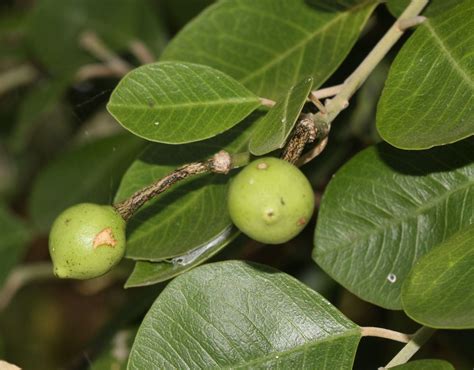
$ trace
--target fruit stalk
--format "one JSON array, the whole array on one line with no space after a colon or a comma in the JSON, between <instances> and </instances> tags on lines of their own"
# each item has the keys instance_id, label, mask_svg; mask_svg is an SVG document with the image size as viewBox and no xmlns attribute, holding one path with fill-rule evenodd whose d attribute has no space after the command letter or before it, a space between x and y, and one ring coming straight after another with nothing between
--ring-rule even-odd
<instances>
[{"instance_id":1,"label":"fruit stalk","mask_svg":"<svg viewBox=\"0 0 474 370\"><path fill-rule=\"evenodd\" d=\"M172 172L168 175L160 179L154 183L136 192L127 199L113 206L122 217L126 221L145 203L157 195L165 191L176 183L192 176L205 173L214 173L227 174L233 167L231 155L225 151L220 151L211 158L203 161L189 163L182 166Z\"/></svg>"}]
</instances>

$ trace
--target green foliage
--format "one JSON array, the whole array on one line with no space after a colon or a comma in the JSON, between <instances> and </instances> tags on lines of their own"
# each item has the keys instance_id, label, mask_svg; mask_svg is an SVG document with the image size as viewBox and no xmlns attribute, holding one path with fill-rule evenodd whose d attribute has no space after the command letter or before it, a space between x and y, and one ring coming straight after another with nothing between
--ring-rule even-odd
<instances>
[{"instance_id":1,"label":"green foliage","mask_svg":"<svg viewBox=\"0 0 474 370\"><path fill-rule=\"evenodd\" d=\"M422 360L412 361L405 364L393 367L390 369L397 370L454 370L454 367L449 363L445 361L441 360L434 360Z\"/></svg>"},{"instance_id":2,"label":"green foliage","mask_svg":"<svg viewBox=\"0 0 474 370\"><path fill-rule=\"evenodd\" d=\"M255 155L263 155L271 152L284 146L291 132L295 125L310 92L313 84L312 77L304 79L290 89L284 96L279 99L276 103L259 123L252 136L249 146L250 152Z\"/></svg>"},{"instance_id":3,"label":"green foliage","mask_svg":"<svg viewBox=\"0 0 474 370\"><path fill-rule=\"evenodd\" d=\"M315 235L313 257L318 264L336 280L361 298L386 308L401 309L400 293L402 285L412 267L419 258L452 235L473 223L474 205L474 142L470 139L453 145L421 152L413 152L398 150L384 144L364 150L348 162L333 178L323 196Z\"/></svg>"},{"instance_id":4,"label":"green foliage","mask_svg":"<svg viewBox=\"0 0 474 370\"><path fill-rule=\"evenodd\" d=\"M239 231L233 227L228 227L205 244L173 258L170 260L165 260L157 262L137 261L133 271L128 278L125 284L125 288L151 285L168 280L185 272L195 267L209 259L223 249L239 235Z\"/></svg>"},{"instance_id":5,"label":"green foliage","mask_svg":"<svg viewBox=\"0 0 474 370\"><path fill-rule=\"evenodd\" d=\"M184 28L167 46L162 55L161 60L178 60L209 65L226 73L235 78L255 93L266 98L276 99L287 92L289 88L306 77L313 76L315 88L321 85L343 60L355 42L377 2L371 0L363 1L348 8L330 7L323 1L315 1L312 6L303 0L236 0L223 0L208 8Z\"/></svg>"},{"instance_id":6,"label":"green foliage","mask_svg":"<svg viewBox=\"0 0 474 370\"><path fill-rule=\"evenodd\" d=\"M127 129L139 136L152 141L175 144L197 141L212 137L232 127L247 116L260 105L259 98L236 81L222 73L209 67L187 63L164 62L142 66L132 71L122 80L114 91L107 106L110 113Z\"/></svg>"},{"instance_id":7,"label":"green foliage","mask_svg":"<svg viewBox=\"0 0 474 370\"><path fill-rule=\"evenodd\" d=\"M6 209L5 205L0 203L0 287L2 286L11 269L16 265L25 252L27 246L32 236L28 227L16 216L12 214Z\"/></svg>"},{"instance_id":8,"label":"green foliage","mask_svg":"<svg viewBox=\"0 0 474 370\"><path fill-rule=\"evenodd\" d=\"M361 335L379 335L380 329L361 329L344 316L381 327L426 325L390 364L406 361L437 328L473 329L474 196L473 77L473 0L388 0L386 6L395 15L412 17L422 13L427 20L402 37L385 10L374 12L379 0L36 0L0 4L0 250L0 286L24 254L27 262L0 291L0 309L1 355L24 368L32 367L34 357L39 370L83 365L74 363L78 351L93 369L220 368L344 369L378 367L387 355L367 357L363 348L357 363L353 363ZM52 221L66 208L84 202L107 204L122 232L126 222L126 259L108 275L79 284L42 283L45 289L23 289L16 299L14 290L35 279L51 278L51 267L44 263ZM299 121L313 116L331 132L318 132L318 143L300 143L306 160L318 150L326 151L302 169L313 187L300 192L292 171L281 171L258 192L245 181L235 199L228 187L240 168L261 155L277 155L289 142L296 147L294 130ZM264 245L289 224L255 233L245 231L240 222L251 220L249 230L256 230L263 215L273 222L275 213L260 207L271 195L282 191L292 198L313 198L317 210L312 263L307 252L312 245L311 229L275 248ZM232 155L231 171L226 174L209 165L209 173L164 179L165 189L131 214L125 207L131 196L186 164L206 160L223 149ZM472 332L440 333L433 351L429 342L422 356L437 357L439 352L459 368L472 362L468 347ZM320 112L308 98L311 90L338 85L342 92ZM448 362L430 359L405 363L399 369L453 369ZM244 259L275 265L300 279L253 262L231 261L196 267L219 254L220 259ZM337 309L301 281L319 290L326 284L325 295L340 298ZM84 45L84 34L95 35L96 49ZM63 250L67 267L76 239ZM65 233L51 231L52 250ZM93 219L86 214L76 226L86 228ZM59 360L49 362L48 345L54 348ZM100 260L77 260L93 269ZM94 234L105 232L107 224L101 222ZM272 205L287 207L278 195ZM115 68L120 62L134 69L122 76L128 68ZM251 240L233 226L230 215ZM355 295L346 294L331 278ZM116 134L122 126L131 133ZM176 277L170 284L157 284ZM101 326L98 336L89 337Z\"/></svg>"},{"instance_id":9,"label":"green foliage","mask_svg":"<svg viewBox=\"0 0 474 370\"><path fill-rule=\"evenodd\" d=\"M191 250L207 245L225 232L231 224L226 205L228 176L206 174L180 182L164 193L156 197L137 212L129 222L126 257L140 260L157 261L179 256ZM183 146L175 146L152 144L131 166L124 176L116 197L116 201L124 200L136 191L165 176L181 165L199 160L205 159L222 149L226 150L230 153L238 153L246 149L251 132L252 116L247 123L211 140Z\"/></svg>"},{"instance_id":10,"label":"green foliage","mask_svg":"<svg viewBox=\"0 0 474 370\"><path fill-rule=\"evenodd\" d=\"M152 50L159 51L163 44L163 37L156 19L150 16L152 13L146 0L102 0L98 2L94 0L40 0L36 2L35 9L29 21L27 33L30 48L42 63L55 74L64 75L72 75L81 65L94 62L94 59L83 50L80 44L80 37L84 31L97 33L111 49L120 50L125 50L133 39L141 39L147 42Z\"/></svg>"},{"instance_id":11,"label":"green foliage","mask_svg":"<svg viewBox=\"0 0 474 370\"><path fill-rule=\"evenodd\" d=\"M172 281L154 303L140 327L129 360L128 369L161 368L266 368L331 369L351 367L361 334L359 328L345 317L321 296L290 276L265 266L235 261L230 261L200 267Z\"/></svg>"},{"instance_id":12,"label":"green foliage","mask_svg":"<svg viewBox=\"0 0 474 370\"><path fill-rule=\"evenodd\" d=\"M129 135L121 134L98 140L73 149L63 154L54 161L35 179L29 204L29 208L33 222L39 231L47 231L58 214L68 207L81 202L87 202L105 204L111 201L111 195L118 186L124 172L143 146L143 142Z\"/></svg>"},{"instance_id":13,"label":"green foliage","mask_svg":"<svg viewBox=\"0 0 474 370\"><path fill-rule=\"evenodd\" d=\"M9 141L11 146L14 151L23 151L31 141L38 123L52 111L57 107L68 86L68 78L54 80L49 80L43 81L26 95L21 104L16 124Z\"/></svg>"},{"instance_id":14,"label":"green foliage","mask_svg":"<svg viewBox=\"0 0 474 370\"><path fill-rule=\"evenodd\" d=\"M402 289L402 302L405 312L416 321L428 326L437 328L460 329L474 328L474 292L472 288L474 280L474 223L457 233L421 258L411 271Z\"/></svg>"},{"instance_id":15,"label":"green foliage","mask_svg":"<svg viewBox=\"0 0 474 370\"><path fill-rule=\"evenodd\" d=\"M404 149L424 149L457 141L474 134L474 79L473 56L469 51L474 49L474 39L466 36L471 30L474 17L474 6L471 0L451 0L434 2L426 12L427 19L414 33L399 52L390 71L377 111L377 127L383 139L395 146Z\"/></svg>"}]
</instances>

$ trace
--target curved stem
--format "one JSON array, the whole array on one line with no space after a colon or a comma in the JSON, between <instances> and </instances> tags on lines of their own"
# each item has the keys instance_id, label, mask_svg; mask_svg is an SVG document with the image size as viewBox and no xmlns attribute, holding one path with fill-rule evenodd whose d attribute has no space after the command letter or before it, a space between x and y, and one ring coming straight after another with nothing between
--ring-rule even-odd
<instances>
[{"instance_id":1,"label":"curved stem","mask_svg":"<svg viewBox=\"0 0 474 370\"><path fill-rule=\"evenodd\" d=\"M7 306L18 290L32 281L43 280L54 278L53 267L51 263L42 262L40 263L36 263L20 266L16 268L11 272L0 293L0 312Z\"/></svg>"},{"instance_id":2,"label":"curved stem","mask_svg":"<svg viewBox=\"0 0 474 370\"><path fill-rule=\"evenodd\" d=\"M429 0L412 0L411 2L402 14L376 45L362 62L344 83L340 91L335 97L326 104L327 114L325 118L328 123L332 122L336 118L338 114L348 106L348 101L367 78L374 69L401 37L406 29L399 26L400 23L404 23L406 19L411 19L419 15L424 8L428 4Z\"/></svg>"},{"instance_id":3,"label":"curved stem","mask_svg":"<svg viewBox=\"0 0 474 370\"><path fill-rule=\"evenodd\" d=\"M33 66L29 64L25 64L12 68L0 74L0 96L9 91L13 89L30 83L37 79L39 74L38 70Z\"/></svg>"},{"instance_id":4,"label":"curved stem","mask_svg":"<svg viewBox=\"0 0 474 370\"><path fill-rule=\"evenodd\" d=\"M364 337L367 336L383 338L403 343L407 343L411 340L412 336L411 335L395 331L383 328L375 327L361 327L362 336Z\"/></svg>"},{"instance_id":5,"label":"curved stem","mask_svg":"<svg viewBox=\"0 0 474 370\"><path fill-rule=\"evenodd\" d=\"M227 174L233 167L233 163L231 155L224 151L220 151L211 158L203 161L186 164L150 185L141 189L122 202L115 204L114 207L124 220L128 220L143 204L157 195L165 191L173 185L178 182L192 176L209 172Z\"/></svg>"},{"instance_id":6,"label":"curved stem","mask_svg":"<svg viewBox=\"0 0 474 370\"><path fill-rule=\"evenodd\" d=\"M115 52L108 48L98 35L94 32L90 31L85 31L80 37L79 41L80 45L92 55L104 63L119 74L125 74L131 70L132 66L121 58Z\"/></svg>"},{"instance_id":7,"label":"curved stem","mask_svg":"<svg viewBox=\"0 0 474 370\"><path fill-rule=\"evenodd\" d=\"M389 368L406 363L429 339L433 334L436 330L431 328L425 327L421 327L412 337L412 338L403 348L384 368Z\"/></svg>"}]
</instances>

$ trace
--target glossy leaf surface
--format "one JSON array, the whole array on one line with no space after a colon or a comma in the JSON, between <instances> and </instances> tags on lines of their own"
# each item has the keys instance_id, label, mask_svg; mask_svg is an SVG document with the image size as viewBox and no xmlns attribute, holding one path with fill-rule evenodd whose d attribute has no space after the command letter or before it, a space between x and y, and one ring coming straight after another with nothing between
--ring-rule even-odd
<instances>
[{"instance_id":1,"label":"glossy leaf surface","mask_svg":"<svg viewBox=\"0 0 474 370\"><path fill-rule=\"evenodd\" d=\"M143 261L137 261L133 271L125 283L125 288L141 286L147 286L168 280L185 272L195 267L209 259L220 251L231 242L239 235L239 231L235 228L229 227L206 244L202 246L166 261L151 262Z\"/></svg>"},{"instance_id":2,"label":"glossy leaf surface","mask_svg":"<svg viewBox=\"0 0 474 370\"><path fill-rule=\"evenodd\" d=\"M474 48L474 38L465 36L470 34L474 26L474 3L469 0L447 0L445 1L436 1L429 5L426 12L427 19L408 40L398 54L391 68L377 111L377 127L381 136L392 145L404 149L424 149L457 141L474 134L474 56L471 52Z\"/></svg>"},{"instance_id":3,"label":"glossy leaf surface","mask_svg":"<svg viewBox=\"0 0 474 370\"><path fill-rule=\"evenodd\" d=\"M337 172L327 188L322 200L314 241L313 259L338 282L363 299L386 308L401 309L400 293L402 285L412 267L420 257L448 238L474 221L474 140L466 140L456 144L420 152L411 152L395 149L385 144L369 148L358 154Z\"/></svg>"},{"instance_id":4,"label":"glossy leaf surface","mask_svg":"<svg viewBox=\"0 0 474 370\"><path fill-rule=\"evenodd\" d=\"M127 129L133 133L148 140L176 144L197 141L212 137L227 130L242 120L260 105L260 99L232 78L217 70L205 66L187 63L167 62L162 62L143 66L134 70L124 77L114 91L107 106L110 113Z\"/></svg>"},{"instance_id":5,"label":"glossy leaf surface","mask_svg":"<svg viewBox=\"0 0 474 370\"><path fill-rule=\"evenodd\" d=\"M314 80L310 77L301 81L290 89L286 95L279 99L276 103L259 123L252 136L249 146L250 152L255 155L263 155L280 148L284 146L299 116L309 94Z\"/></svg>"},{"instance_id":6,"label":"glossy leaf surface","mask_svg":"<svg viewBox=\"0 0 474 370\"><path fill-rule=\"evenodd\" d=\"M414 267L403 286L402 293L402 301L405 312L414 320L430 327L453 329L463 329L474 328L474 223L457 233L421 258Z\"/></svg>"},{"instance_id":7,"label":"glossy leaf surface","mask_svg":"<svg viewBox=\"0 0 474 370\"><path fill-rule=\"evenodd\" d=\"M128 365L128 369L161 368L242 368L350 369L360 337L360 329L345 317L321 296L291 276L265 266L237 261L230 261L202 266L178 277L169 284L155 302L142 323L133 346Z\"/></svg>"},{"instance_id":8,"label":"glossy leaf surface","mask_svg":"<svg viewBox=\"0 0 474 370\"><path fill-rule=\"evenodd\" d=\"M208 8L184 28L171 42L163 52L161 60L178 60L209 65L226 73L235 78L261 97L276 99L287 92L289 88L307 76L312 76L316 87L321 85L343 60L356 40L375 6L375 1L361 1L348 7L331 4L326 1L284 0L223 0Z\"/></svg>"}]
</instances>

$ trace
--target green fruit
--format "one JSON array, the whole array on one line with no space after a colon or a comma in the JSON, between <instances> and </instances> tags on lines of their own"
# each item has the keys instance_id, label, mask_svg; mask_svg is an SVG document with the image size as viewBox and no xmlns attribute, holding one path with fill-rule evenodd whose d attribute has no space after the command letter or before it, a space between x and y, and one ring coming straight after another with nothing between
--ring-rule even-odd
<instances>
[{"instance_id":1,"label":"green fruit","mask_svg":"<svg viewBox=\"0 0 474 370\"><path fill-rule=\"evenodd\" d=\"M260 242L268 244L276 244L283 243L291 239L301 232L310 219L314 209L314 194L310 183L301 171L295 166L283 160L268 157L256 160L245 167L231 182L228 195L228 207L231 218L234 223L243 233Z\"/></svg>"},{"instance_id":2,"label":"green fruit","mask_svg":"<svg viewBox=\"0 0 474 370\"><path fill-rule=\"evenodd\" d=\"M61 278L89 279L105 274L122 259L125 252L126 238L125 232L126 224L124 220L113 207L88 203L82 203L69 208L60 214L53 224L49 238L49 248L54 267L55 274Z\"/></svg>"}]
</instances>

